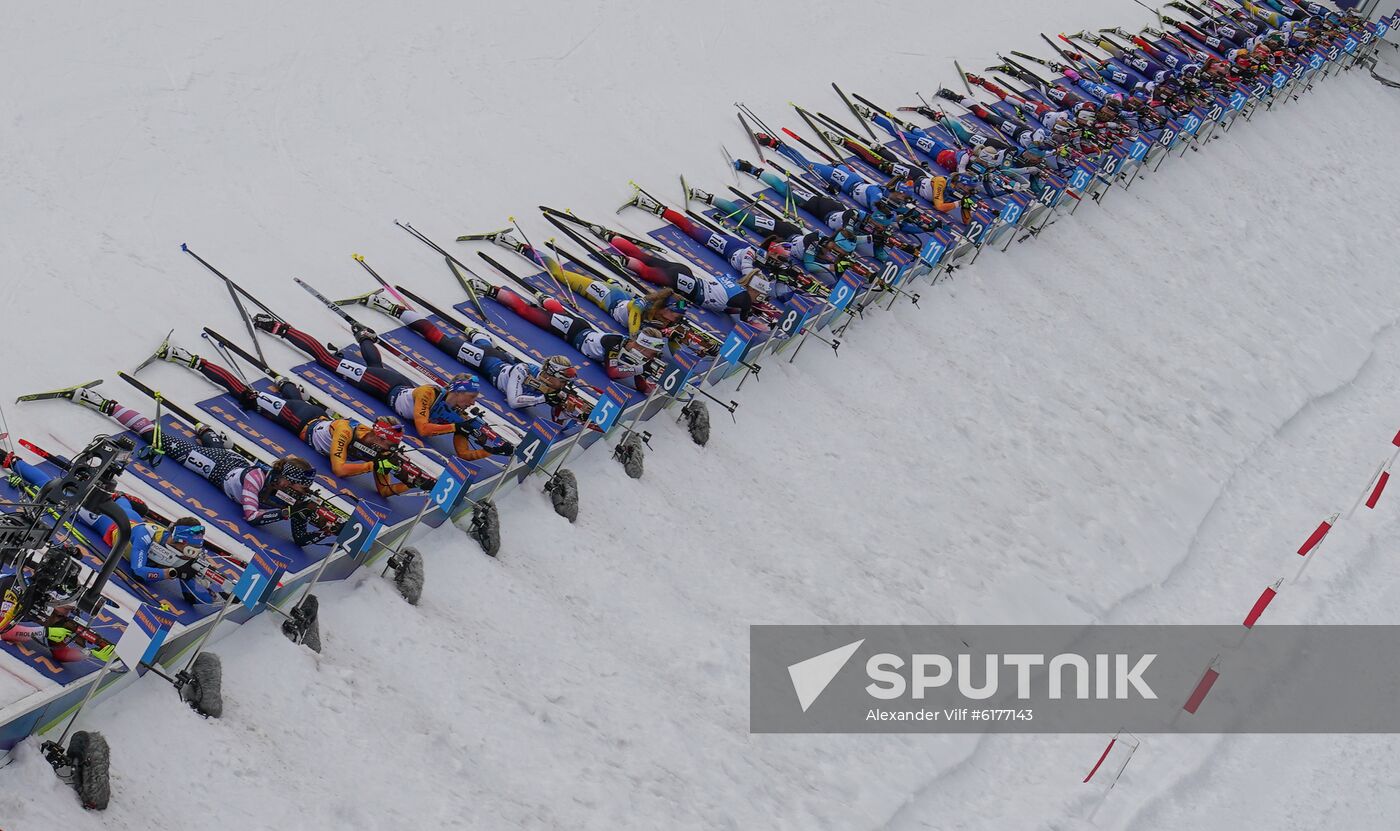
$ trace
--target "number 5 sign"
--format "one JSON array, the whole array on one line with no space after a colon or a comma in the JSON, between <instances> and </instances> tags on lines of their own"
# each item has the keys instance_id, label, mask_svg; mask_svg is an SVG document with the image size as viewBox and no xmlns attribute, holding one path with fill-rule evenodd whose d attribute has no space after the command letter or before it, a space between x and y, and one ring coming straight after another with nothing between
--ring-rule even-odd
<instances>
[{"instance_id":1,"label":"number 5 sign","mask_svg":"<svg viewBox=\"0 0 1400 831\"><path fill-rule=\"evenodd\" d=\"M589 415L588 421L603 433L607 433L616 421L623 408L624 401L621 393L611 386L603 391Z\"/></svg>"}]
</instances>

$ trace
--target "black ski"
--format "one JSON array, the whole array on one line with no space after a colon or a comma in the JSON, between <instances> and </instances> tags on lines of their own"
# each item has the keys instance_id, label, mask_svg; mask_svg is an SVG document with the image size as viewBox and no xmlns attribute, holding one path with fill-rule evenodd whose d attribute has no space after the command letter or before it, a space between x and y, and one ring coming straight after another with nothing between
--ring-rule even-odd
<instances>
[{"instance_id":1,"label":"black ski","mask_svg":"<svg viewBox=\"0 0 1400 831\"><path fill-rule=\"evenodd\" d=\"M869 125L866 119L861 116L845 92L833 81L831 86L841 99L851 113L862 126L872 141L879 141L873 130Z\"/></svg>"},{"instance_id":2,"label":"black ski","mask_svg":"<svg viewBox=\"0 0 1400 831\"><path fill-rule=\"evenodd\" d=\"M342 318L351 329L353 334L358 334L362 330L371 330L363 325L334 301L328 298L313 287L299 278L293 277L295 282L338 316ZM380 340L378 345L421 373L432 382L440 386L445 385L446 381L433 370L425 366L390 343Z\"/></svg>"},{"instance_id":3,"label":"black ski","mask_svg":"<svg viewBox=\"0 0 1400 831\"><path fill-rule=\"evenodd\" d=\"M255 351L263 358L263 354L252 321L240 298L240 294L266 312L272 314L264 305L240 286L197 254L185 244L181 243L181 250L189 254L206 269L221 279L224 283L249 335Z\"/></svg>"},{"instance_id":4,"label":"black ski","mask_svg":"<svg viewBox=\"0 0 1400 831\"><path fill-rule=\"evenodd\" d=\"M66 399L71 397L71 393L79 389L91 389L103 383L102 378L81 384L59 389L22 395L15 399L16 403L31 401L48 400L62 398Z\"/></svg>"}]
</instances>

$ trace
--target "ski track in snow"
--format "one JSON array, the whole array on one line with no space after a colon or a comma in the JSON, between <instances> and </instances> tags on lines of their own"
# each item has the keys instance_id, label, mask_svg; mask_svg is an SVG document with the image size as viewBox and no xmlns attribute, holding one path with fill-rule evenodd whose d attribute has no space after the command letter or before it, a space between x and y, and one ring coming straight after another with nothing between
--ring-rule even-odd
<instances>
[{"instance_id":1,"label":"ski track in snow","mask_svg":"<svg viewBox=\"0 0 1400 831\"><path fill-rule=\"evenodd\" d=\"M1161 580L1141 585L1105 610L1101 623L1198 622L1236 623L1257 591L1278 576L1291 575L1296 564L1284 565L1291 532L1293 548L1329 510L1346 510L1372 471L1375 456L1387 451L1400 392L1384 396L1380 406L1372 406L1369 431L1340 415L1359 387L1393 389L1400 373L1393 360L1400 347L1396 332L1400 317L1388 317L1375 328L1362 351L1341 367L1329 386L1312 393L1239 458L1201 516L1186 551ZM1134 804L1126 790L1144 785L1156 770L1150 757L1154 745L1188 745L1173 761L1194 760L1171 786L1152 782L1160 791L1137 812L1127 811L1116 828L1180 828L1205 823L1207 812L1180 809L1209 784L1224 792L1216 803L1230 805L1229 790L1207 780L1217 752L1246 740L1262 756L1275 752L1269 746L1296 740L1325 756L1346 756L1338 747L1350 744L1354 737L1148 737L1109 805ZM1015 819L1025 820L1024 803L1005 799L1006 781L988 791L989 771L999 769L1000 758L987 759L999 751L1027 765L1027 741L1021 737L985 737L968 758L932 782L891 817L885 828L996 828ZM1279 485L1304 489L1324 477L1338 487L1312 494L1326 501L1306 512L1284 512L1275 504L1244 506L1259 514L1257 521L1271 524L1283 544L1261 546L1251 543L1232 552L1252 564L1256 584L1244 583L1241 594L1223 608L1201 609L1199 617L1190 616L1188 603L1172 608L1172 595L1205 594L1201 571L1219 565L1206 555L1226 549L1218 538L1239 533L1241 493L1259 487L1260 478L1277 475ZM1061 794L1038 815L1042 827L1062 827L1087 814L1099 800L1074 779L1066 779ZM1073 758L1092 761L1103 737L1082 743L1077 737L1042 737L1055 749L1037 748L1048 764ZM1315 571L1299 586L1289 587L1268 613L1273 618L1287 602L1316 608L1309 595L1317 592ZM1365 577L1364 562L1347 569L1327 587L1343 599ZM1298 437L1313 433L1331 434L1347 444L1351 453L1329 458L1314 449L1320 445L1333 452L1331 444L1298 442ZM1367 737L1360 742L1381 752L1397 749L1389 737ZM1349 557L1331 538L1325 556L1333 560ZM946 822L952 806L976 819ZM1344 614L1315 622L1347 623L1366 622ZM1384 814L1368 804L1357 816L1379 816ZM1235 814L1257 824L1246 807L1236 807ZM1335 804L1318 814L1338 821ZM1312 622L1308 616L1293 614L1287 622ZM1114 812L1106 811L1096 819L1102 827ZM1388 357L1383 373L1377 366L1379 353ZM1389 622L1389 610L1383 609L1376 622ZM1303 756L1298 762L1311 770L1312 760ZM1335 103L1306 99L1314 107ZM989 801L985 811L972 801ZM1070 744L1085 746L1083 751L1071 751ZM1400 806L1400 797L1387 803Z\"/></svg>"},{"instance_id":2,"label":"ski track in snow","mask_svg":"<svg viewBox=\"0 0 1400 831\"><path fill-rule=\"evenodd\" d=\"M0 824L7 829L151 828L170 821L293 828L1076 828L1101 792L1078 782L1105 737L771 736L747 734L747 626L754 623L1234 622L1319 516L1349 506L1400 412L1393 255L1395 96L1353 73L1234 131L1003 255L988 255L910 307L866 316L835 358L816 344L745 385L737 427L721 420L703 452L660 417L644 480L628 481L599 450L577 461L583 503L576 527L557 520L534 484L503 499L504 552L492 563L452 528L424 538L429 581L421 607L408 609L379 578L365 575L323 591L323 656L289 647L272 621L258 620L224 638L227 715L204 722L152 680L97 705L82 721L113 741L114 805L104 815L85 814L28 742L2 776ZM446 239L551 204L644 231L645 216L613 213L631 177L670 198L678 171L700 187L727 181L715 144L743 147L729 104L744 99L776 123L788 98L835 111L828 80L892 106L951 73L950 59L1027 46L1064 24L1144 23L1147 12L1115 0L1047 4L879 2L869 9L915 26L870 26L785 0L755 10L729 1L688 8L639 3L387 8L372 3L84 6L76 23L40 7L16 9L0 38L0 92L13 106L0 138L17 150L0 178L21 208L0 235L7 279L5 337L8 394L105 375L142 357L173 319L190 346L200 324L243 331L221 288L177 251L182 240L318 335L344 336L285 276L295 273L334 289L358 287L351 250L440 301L451 297L441 264L389 223L397 216ZM1257 803L1279 827L1374 827L1399 800L1373 770L1393 769L1395 742L1317 737L1149 737L1097 819L1100 827L1225 829L1256 824L1243 807ZM1269 609L1279 622L1389 622L1400 582L1383 549L1399 527L1384 500L1376 515L1333 533L1319 563ZM41 427L77 438L107 425L75 408L36 405L8 413L17 435ZM153 366L149 375L179 401L209 390L180 369ZM865 38L882 47L839 62L823 55ZM63 308L78 339L60 337L44 309ZM1370 208L1346 223L1329 193ZM284 366L300 359L274 343L268 357ZM1333 778L1307 779L1321 761L1338 766Z\"/></svg>"}]
</instances>

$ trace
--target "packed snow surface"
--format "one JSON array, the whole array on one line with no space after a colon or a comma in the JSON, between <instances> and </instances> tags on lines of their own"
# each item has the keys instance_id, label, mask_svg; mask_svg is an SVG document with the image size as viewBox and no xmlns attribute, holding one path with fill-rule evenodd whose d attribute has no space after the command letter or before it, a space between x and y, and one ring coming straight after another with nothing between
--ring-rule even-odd
<instances>
[{"instance_id":1,"label":"packed snow surface","mask_svg":"<svg viewBox=\"0 0 1400 831\"><path fill-rule=\"evenodd\" d=\"M206 722L153 680L99 703L82 720L113 744L114 803L104 814L85 814L29 741L0 775L0 826L9 831L160 828L981 829L1085 827L1104 790L1081 782L1106 736L785 736L748 734L748 625L766 623L1236 623L1318 519L1351 504L1400 424L1400 295L1396 286L1400 96L1353 72L1247 124L1003 255L988 254L954 279L850 328L838 358L814 345L743 387L737 425L718 418L707 449L661 418L642 481L630 480L600 451L578 460L582 515L569 526L533 486L501 501L505 543L497 562L451 526L424 538L429 580L421 607L408 607L375 575L321 591L323 655L294 647L264 618L223 640L226 715ZM6 217L0 228L5 395L107 376L137 363L169 328L195 347L200 325L242 331L223 290L178 249L184 241L295 321L340 338L339 324L289 281L294 274L346 293L368 289L350 253L443 302L457 295L440 262L390 222L409 219L435 238L500 227L511 213L544 238L537 203L608 216L636 181L676 199L676 173L713 190L729 181L718 146L751 153L729 105L739 99L782 124L788 99L836 111L830 80L894 107L955 78L951 58L980 69L998 49L1038 50L1036 33L1145 22L1147 12L1124 1L782 3L95 3L14 5L0 34ZM1150 736L1095 818L1098 828L1384 828L1400 814L1394 737ZM1400 595L1395 502L1383 503L1330 538L1324 556L1270 610L1271 622L1390 623ZM105 425L90 413L50 402L7 410L15 435L85 437ZM148 374L182 400L207 389L188 373L162 365Z\"/></svg>"}]
</instances>

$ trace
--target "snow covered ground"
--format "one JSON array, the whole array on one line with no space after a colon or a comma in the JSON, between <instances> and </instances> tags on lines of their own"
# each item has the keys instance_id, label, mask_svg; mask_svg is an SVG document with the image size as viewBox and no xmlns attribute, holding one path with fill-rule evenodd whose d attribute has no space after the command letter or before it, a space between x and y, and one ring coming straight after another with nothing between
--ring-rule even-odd
<instances>
[{"instance_id":1,"label":"snow covered ground","mask_svg":"<svg viewBox=\"0 0 1400 831\"><path fill-rule=\"evenodd\" d=\"M923 299L852 326L838 359L813 347L744 386L739 425L721 424L703 451L659 419L645 478L632 482L598 452L578 461L583 513L570 527L531 489L502 501L503 555L493 562L451 527L425 540L430 581L420 608L406 607L383 581L362 578L323 592L323 655L292 648L266 619L223 641L227 708L222 721L201 721L166 688L145 683L95 707L84 719L113 742L114 802L104 815L85 814L29 743L0 775L0 828L259 828L1080 828L1102 791L1079 782L1107 737L749 736L746 627L761 623L1235 623L1319 518L1351 504L1400 423L1400 295L1394 287L1400 98L1363 76L1347 76L1249 124L1004 256L988 256ZM436 237L496 227L542 203L606 214L627 195L627 178L675 194L677 172L701 186L726 182L718 144L748 150L728 105L741 98L775 121L788 99L836 108L828 81L895 105L1006 48L1034 48L1036 32L1142 22L1147 12L1125 2L887 2L829 6L783 3L371 4L85 4L12 8L0 37L6 221L0 228L5 395L102 376L135 364L171 325L192 342L201 324L240 330L223 292L177 249L185 241L289 315L334 333L333 320L289 282L294 273L336 290L364 290L351 251L438 300L456 297L441 268L389 220L409 219ZM1400 812L1392 737L1150 737L1095 820L1106 828L1382 828ZM1320 561L1270 609L1270 622L1390 623L1400 592L1395 502L1332 537ZM8 410L15 434L83 436L102 426L92 415L53 403ZM201 386L178 370L157 366L150 376L183 399Z\"/></svg>"}]
</instances>

